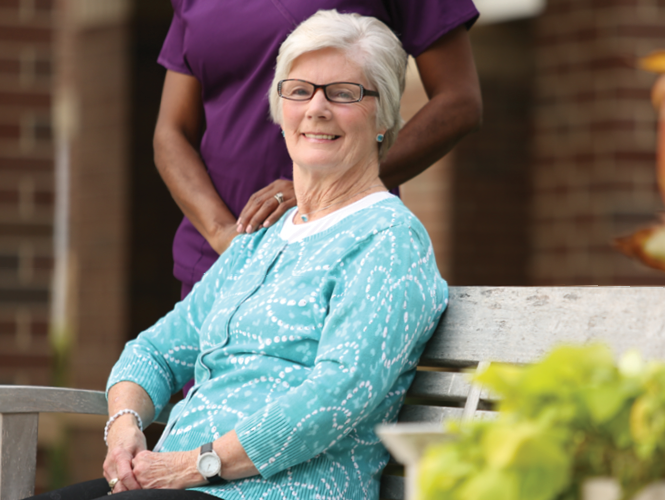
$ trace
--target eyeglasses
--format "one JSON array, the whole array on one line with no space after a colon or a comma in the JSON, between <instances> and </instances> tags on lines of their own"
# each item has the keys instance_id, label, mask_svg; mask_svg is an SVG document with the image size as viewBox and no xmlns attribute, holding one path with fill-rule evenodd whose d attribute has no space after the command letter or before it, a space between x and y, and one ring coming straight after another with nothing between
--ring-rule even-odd
<instances>
[{"instance_id":1,"label":"eyeglasses","mask_svg":"<svg viewBox=\"0 0 665 500\"><path fill-rule=\"evenodd\" d=\"M280 97L288 100L299 101L307 101L312 99L317 89L322 88L326 99L331 102L338 103L350 103L359 102L366 96L380 97L378 92L366 89L361 84L346 82L336 82L323 85L317 85L303 80L293 79L279 81L277 90Z\"/></svg>"}]
</instances>

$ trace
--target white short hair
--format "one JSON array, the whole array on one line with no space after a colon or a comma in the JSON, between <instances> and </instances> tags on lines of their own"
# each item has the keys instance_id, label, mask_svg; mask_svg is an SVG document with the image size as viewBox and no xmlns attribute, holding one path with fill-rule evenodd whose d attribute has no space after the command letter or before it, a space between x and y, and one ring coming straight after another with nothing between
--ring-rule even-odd
<instances>
[{"instance_id":1,"label":"white short hair","mask_svg":"<svg viewBox=\"0 0 665 500\"><path fill-rule=\"evenodd\" d=\"M342 14L334 10L321 10L300 24L282 43L277 60L274 79L269 94L271 116L275 123L282 124L282 101L277 92L277 85L279 81L287 79L295 59L305 53L330 48L341 50L362 69L373 90L379 91L380 96L377 103L377 128L386 130L384 140L379 146L379 160L383 159L395 141L403 122L399 113L401 96L404 90L407 61L407 55L395 34L383 23L375 18L353 14Z\"/></svg>"}]
</instances>

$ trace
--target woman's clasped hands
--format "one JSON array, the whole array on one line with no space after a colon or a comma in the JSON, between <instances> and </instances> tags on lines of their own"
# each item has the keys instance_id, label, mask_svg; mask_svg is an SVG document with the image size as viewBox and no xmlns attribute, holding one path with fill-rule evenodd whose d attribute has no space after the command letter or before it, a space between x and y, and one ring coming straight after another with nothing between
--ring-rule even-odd
<instances>
[{"instance_id":1,"label":"woman's clasped hands","mask_svg":"<svg viewBox=\"0 0 665 500\"><path fill-rule=\"evenodd\" d=\"M113 493L131 490L142 489L141 485L135 476L132 462L139 454L147 449L145 437L137 425L133 415L127 414L118 418L110 428L107 439L108 447L107 454L103 465L104 477L108 481Z\"/></svg>"},{"instance_id":2,"label":"woman's clasped hands","mask_svg":"<svg viewBox=\"0 0 665 500\"><path fill-rule=\"evenodd\" d=\"M117 421L110 431L108 438L109 447L103 467L105 476L113 493L117 493L128 490L147 489L183 489L206 483L197 470L196 463L199 451L198 449L182 452L155 453L147 450L145 438L143 434L135 424L131 415L127 415Z\"/></svg>"}]
</instances>

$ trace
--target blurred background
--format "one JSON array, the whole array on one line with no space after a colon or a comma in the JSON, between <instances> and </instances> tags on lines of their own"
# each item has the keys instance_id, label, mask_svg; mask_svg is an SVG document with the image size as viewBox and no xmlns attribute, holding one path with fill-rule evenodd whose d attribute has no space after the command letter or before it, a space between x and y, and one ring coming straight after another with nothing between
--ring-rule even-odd
<instances>
[{"instance_id":1,"label":"blurred background","mask_svg":"<svg viewBox=\"0 0 665 500\"><path fill-rule=\"evenodd\" d=\"M152 138L165 70L155 62L173 14L169 0L0 0L0 384L59 385L101 390L123 344L170 309L179 296L180 285L172 276L171 242L181 215L158 175L152 160ZM636 69L634 61L656 49L665 49L665 0L479 0L480 20L470 31L486 109L482 130L464 139L451 154L402 188L404 202L423 220L433 240L441 273L451 285L665 285L665 275L624 257L612 248L612 240L652 222L662 206L655 182L656 116L648 98L656 75ZM102 439L103 418L44 415L41 422L37 490L100 476L105 449ZM406 120L426 101L416 70L411 71L402 107Z\"/></svg>"}]
</instances>

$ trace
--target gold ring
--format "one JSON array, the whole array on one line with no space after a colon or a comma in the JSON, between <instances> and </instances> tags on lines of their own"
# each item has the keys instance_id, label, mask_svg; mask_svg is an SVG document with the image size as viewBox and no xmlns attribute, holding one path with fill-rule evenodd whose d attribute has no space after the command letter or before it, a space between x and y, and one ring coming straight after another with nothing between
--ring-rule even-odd
<instances>
[{"instance_id":1,"label":"gold ring","mask_svg":"<svg viewBox=\"0 0 665 500\"><path fill-rule=\"evenodd\" d=\"M119 478L112 478L108 483L109 486L112 491L113 489L118 482L119 480Z\"/></svg>"},{"instance_id":2,"label":"gold ring","mask_svg":"<svg viewBox=\"0 0 665 500\"><path fill-rule=\"evenodd\" d=\"M278 204L282 204L284 200L283 193L281 192L279 192L275 194L274 197L278 202Z\"/></svg>"}]
</instances>

